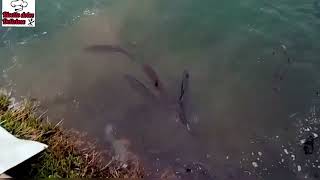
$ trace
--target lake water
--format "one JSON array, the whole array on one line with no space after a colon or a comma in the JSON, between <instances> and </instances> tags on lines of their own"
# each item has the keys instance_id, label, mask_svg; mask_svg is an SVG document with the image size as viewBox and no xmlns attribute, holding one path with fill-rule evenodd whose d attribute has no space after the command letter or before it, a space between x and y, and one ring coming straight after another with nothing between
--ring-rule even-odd
<instances>
[{"instance_id":1,"label":"lake water","mask_svg":"<svg viewBox=\"0 0 320 180\"><path fill-rule=\"evenodd\" d=\"M139 0L128 0L64 1L60 0L52 1L44 0L37 3L37 26L31 29L1 28L0 45L1 67L3 71L1 82L14 90L16 96L30 96L40 100L53 121L63 120L64 126L78 129L98 138L103 143L109 144L105 129L112 126L114 136L119 139L124 138L130 141L129 149L138 154L144 161L148 170L154 175L165 168L172 167L186 178L192 178L194 173L183 173L183 165L192 162L202 162L216 179L319 179L320 171L319 138L315 138L314 152L310 155L305 155L300 140L307 138L309 134L320 134L317 91L320 87L319 71L320 65L320 3L316 0L304 1L246 0L237 2L231 1L204 0L200 2L193 0ZM193 136L180 123L175 121L175 112L165 106L159 106L146 97L130 87L123 75L130 74L147 84L149 83L142 71L139 63L147 63L156 70L172 99L177 98L183 71L187 69L190 74L190 90L187 117L197 117L199 122L192 124ZM91 44L105 44L120 45L132 53L136 60L133 61L118 53L91 54L82 49Z\"/></svg>"}]
</instances>

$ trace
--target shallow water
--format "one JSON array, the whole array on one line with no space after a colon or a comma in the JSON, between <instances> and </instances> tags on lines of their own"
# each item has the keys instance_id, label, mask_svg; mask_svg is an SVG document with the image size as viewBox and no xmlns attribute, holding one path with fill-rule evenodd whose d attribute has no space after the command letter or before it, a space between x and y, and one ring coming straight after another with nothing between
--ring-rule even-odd
<instances>
[{"instance_id":1,"label":"shallow water","mask_svg":"<svg viewBox=\"0 0 320 180\"><path fill-rule=\"evenodd\" d=\"M318 119L315 124L305 120L310 114L309 110L314 104L317 108L315 89L319 88L319 51L320 10L316 2L288 1L264 1L248 0L239 2L223 1L204 1L200 3L194 0L156 1L107 1L95 1L73 5L63 1L48 2L44 1L39 5L39 22L33 30L1 29L3 46L0 50L4 72L2 79L3 84L9 84L15 91L16 95L28 95L40 99L53 120L58 121L63 118L65 126L83 130L100 139L102 143L107 143L105 127L111 124L114 128L115 137L129 139L131 150L139 154L153 173L171 165L176 171L183 171L183 164L194 162L203 162L212 175L220 179L284 179L319 178L319 139L315 140L315 153L310 156L305 156L299 143L308 132L300 127L309 127L312 132L319 134ZM187 68L190 73L190 101L187 112L189 118L196 114L200 122L192 125L194 135L187 132L185 127L176 121L176 112L167 105L158 105L132 88L124 78L124 74L130 74L146 84L150 83L141 70L140 63L148 63L155 69L164 83L172 99L177 98L183 70ZM97 54L88 53L82 50L90 44L118 44L129 50L135 57L134 62L123 55L115 53ZM275 79L277 73L282 75L283 80ZM45 14L51 2L52 8ZM61 11L61 16L54 16Z\"/></svg>"}]
</instances>

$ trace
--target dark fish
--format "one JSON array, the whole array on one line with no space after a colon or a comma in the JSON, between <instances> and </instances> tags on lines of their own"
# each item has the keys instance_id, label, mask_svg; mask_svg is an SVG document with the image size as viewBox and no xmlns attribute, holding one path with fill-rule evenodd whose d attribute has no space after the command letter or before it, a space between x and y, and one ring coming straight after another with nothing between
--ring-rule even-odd
<instances>
[{"instance_id":1,"label":"dark fish","mask_svg":"<svg viewBox=\"0 0 320 180\"><path fill-rule=\"evenodd\" d=\"M189 86L189 78L190 76L187 70L184 70L183 74L180 88L180 92L179 101L182 102L183 102L185 95L188 90Z\"/></svg>"},{"instance_id":2,"label":"dark fish","mask_svg":"<svg viewBox=\"0 0 320 180\"><path fill-rule=\"evenodd\" d=\"M184 124L187 128L188 131L190 131L190 125L186 115L186 100L187 96L186 94L188 90L189 86L189 78L190 76L187 70L184 70L182 79L180 89L180 93L178 101L179 108L178 111L179 118L182 124Z\"/></svg>"},{"instance_id":3,"label":"dark fish","mask_svg":"<svg viewBox=\"0 0 320 180\"><path fill-rule=\"evenodd\" d=\"M143 69L145 73L151 81L153 85L154 88L160 92L164 93L164 86L162 82L161 82L159 77L155 71L150 65L146 64L144 64L143 67Z\"/></svg>"},{"instance_id":4,"label":"dark fish","mask_svg":"<svg viewBox=\"0 0 320 180\"><path fill-rule=\"evenodd\" d=\"M159 102L165 100L165 105L171 105L172 101L169 98L168 94L154 69L150 66L145 64L144 66L143 64L143 69L145 73L152 82L152 86L161 94L154 94L153 91L146 86L141 82L132 76L127 74L125 76L131 87L139 92L142 96L146 96L152 100L154 102ZM180 89L179 100L175 99L173 105L174 103L175 110L179 119L180 122L187 127L187 130L190 131L190 123L188 120L186 112L187 96L187 92L189 88L189 79L190 75L189 75L188 71L184 70Z\"/></svg>"},{"instance_id":5,"label":"dark fish","mask_svg":"<svg viewBox=\"0 0 320 180\"><path fill-rule=\"evenodd\" d=\"M132 54L130 52L123 48L119 46L113 45L93 45L89 46L83 49L86 51L96 53L111 53L109 52L116 53L120 53L126 55L129 59L133 60L134 58Z\"/></svg>"},{"instance_id":6,"label":"dark fish","mask_svg":"<svg viewBox=\"0 0 320 180\"><path fill-rule=\"evenodd\" d=\"M147 87L141 82L132 76L127 74L123 76L125 77L125 79L129 82L130 86L134 89L139 93L140 93L140 95L145 97L145 96L151 99L152 100L156 100L157 98L155 94Z\"/></svg>"}]
</instances>

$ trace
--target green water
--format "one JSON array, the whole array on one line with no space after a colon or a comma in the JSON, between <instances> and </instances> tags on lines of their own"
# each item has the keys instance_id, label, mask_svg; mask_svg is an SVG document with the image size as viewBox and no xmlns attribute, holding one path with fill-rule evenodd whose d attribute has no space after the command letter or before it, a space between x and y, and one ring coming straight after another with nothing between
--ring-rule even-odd
<instances>
[{"instance_id":1,"label":"green water","mask_svg":"<svg viewBox=\"0 0 320 180\"><path fill-rule=\"evenodd\" d=\"M95 1L39 1L37 5L37 26L31 29L13 28L1 28L1 69L6 69L14 64L13 68L4 72L2 79L3 84L10 83L17 95L31 95L43 101L49 109L50 116L56 119L64 118L65 126L71 127L86 131L105 142L104 126L111 123L116 127L118 135L129 139L132 143L132 150L141 155L152 168L163 168L171 165L176 158L193 161L203 161L220 176L240 176L238 170L255 174L252 179L292 179L306 176L310 179L320 173L317 161L319 150L312 156L305 156L297 142L304 136L297 124L301 119L305 119L315 97L315 90L320 87L319 74L320 40L320 4L316 1L300 1L296 0L268 1L247 0L236 2L228 0L224 1L167 0ZM184 69L188 69L191 75L191 93L193 110L199 118L199 124L195 125L196 137L190 137L173 119L171 112L148 105L144 105L144 99L136 95L127 85L122 77L124 73L130 73L142 78L141 70L133 62L119 55L89 55L82 51L83 47L95 43L118 44L126 48L133 53L137 61L150 64L156 69L172 95L176 94L179 87L179 80ZM278 70L287 72L281 81L272 79ZM312 125L312 132L320 134L317 123ZM251 143L256 139L263 139L263 143ZM251 162L258 162L259 168L253 167ZM298 113L299 117L290 118L293 113ZM161 157L160 165L153 159ZM288 57L293 62L288 66L287 61ZM285 148L289 149L291 154L284 153ZM273 90L274 87L280 88L279 92ZM257 156L257 152L262 152L262 157ZM298 171L298 165L302 166L302 171ZM295 161L290 156L295 155ZM155 154L150 151L160 152Z\"/></svg>"}]
</instances>

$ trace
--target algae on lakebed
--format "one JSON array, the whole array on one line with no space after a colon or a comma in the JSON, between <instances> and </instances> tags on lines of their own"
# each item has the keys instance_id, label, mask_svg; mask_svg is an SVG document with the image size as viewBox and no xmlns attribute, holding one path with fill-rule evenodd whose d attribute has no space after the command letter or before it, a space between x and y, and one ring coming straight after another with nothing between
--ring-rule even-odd
<instances>
[{"instance_id":1,"label":"algae on lakebed","mask_svg":"<svg viewBox=\"0 0 320 180\"><path fill-rule=\"evenodd\" d=\"M46 150L17 166L7 172L5 172L13 177L46 178L50 177L57 178L91 178L95 177L102 178L139 178L144 176L143 168L136 157L129 162L126 162L125 166L120 162L113 158L110 151L102 151L89 137L84 134L74 130L67 130L62 128L59 124L55 125L51 124L43 114L39 115L38 107L39 103L26 99L18 104L13 104L9 94L3 93L0 96L0 125L12 134L19 138L38 141L46 144L49 146Z\"/></svg>"}]
</instances>

